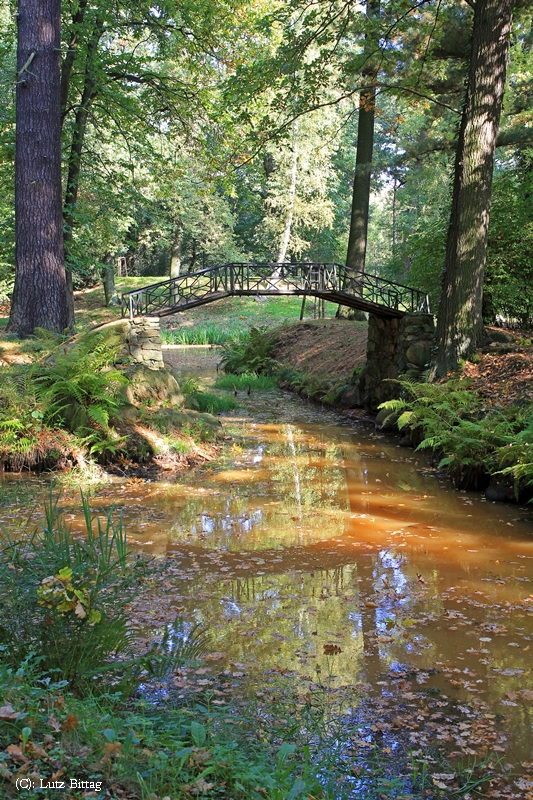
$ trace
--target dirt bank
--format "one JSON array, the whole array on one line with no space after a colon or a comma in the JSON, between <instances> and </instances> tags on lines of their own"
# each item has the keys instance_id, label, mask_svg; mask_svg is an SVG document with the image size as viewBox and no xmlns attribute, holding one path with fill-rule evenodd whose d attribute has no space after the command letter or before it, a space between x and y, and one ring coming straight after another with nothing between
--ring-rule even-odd
<instances>
[{"instance_id":1,"label":"dirt bank","mask_svg":"<svg viewBox=\"0 0 533 800\"><path fill-rule=\"evenodd\" d=\"M366 322L332 319L302 321L279 329L274 357L282 363L325 383L335 380L341 383L348 383L355 367L364 365L366 358L367 330Z\"/></svg>"}]
</instances>

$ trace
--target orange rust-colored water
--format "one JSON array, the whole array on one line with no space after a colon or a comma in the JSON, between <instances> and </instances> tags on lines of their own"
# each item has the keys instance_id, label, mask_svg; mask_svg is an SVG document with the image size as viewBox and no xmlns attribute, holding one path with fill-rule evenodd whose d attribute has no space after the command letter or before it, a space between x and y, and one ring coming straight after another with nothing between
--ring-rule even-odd
<instances>
[{"instance_id":1,"label":"orange rust-colored water","mask_svg":"<svg viewBox=\"0 0 533 800\"><path fill-rule=\"evenodd\" d=\"M533 699L533 517L530 508L486 503L482 494L458 492L430 466L426 458L367 426L278 392L242 398L245 407L223 421L232 438L219 463L172 479L139 484L116 480L99 493L92 506L113 506L122 513L131 543L144 551L172 558L163 585L155 588L146 621L156 629L178 613L185 619L205 624L211 634L211 649L224 655L224 662L260 681L265 671L274 670L307 682L327 673L333 685L375 684L392 671L415 674L417 683L461 703L487 702L494 714L504 716L522 757L531 757L530 690ZM79 519L75 501L64 509L76 528Z\"/></svg>"}]
</instances>

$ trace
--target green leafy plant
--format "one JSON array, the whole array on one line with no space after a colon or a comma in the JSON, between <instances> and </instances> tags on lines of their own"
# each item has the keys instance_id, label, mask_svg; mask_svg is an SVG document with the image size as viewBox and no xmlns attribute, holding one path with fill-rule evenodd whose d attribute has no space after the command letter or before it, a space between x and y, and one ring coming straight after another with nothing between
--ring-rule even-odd
<instances>
[{"instance_id":1,"label":"green leafy plant","mask_svg":"<svg viewBox=\"0 0 533 800\"><path fill-rule=\"evenodd\" d=\"M404 396L384 403L379 406L397 416L397 425L400 430L407 429L419 439L418 449L430 449L440 455L439 466L447 469L458 488L483 488L488 484L490 477L497 469L499 461L498 450L508 445L523 425L523 418L515 413L504 413L495 409L486 410L466 380L454 380L439 384L418 383L408 380L399 380Z\"/></svg>"},{"instance_id":2,"label":"green leafy plant","mask_svg":"<svg viewBox=\"0 0 533 800\"><path fill-rule=\"evenodd\" d=\"M61 422L71 430L86 429L96 424L102 428L107 428L110 414L122 404L120 388L128 381L119 371L111 367L122 344L119 333L93 334L86 337L71 350L56 356L55 361L39 374L37 378L43 397L47 404L46 420L53 423Z\"/></svg>"},{"instance_id":3,"label":"green leafy plant","mask_svg":"<svg viewBox=\"0 0 533 800\"><path fill-rule=\"evenodd\" d=\"M57 500L51 496L45 507L46 522L41 529L15 540L7 535L0 553L0 604L3 610L0 622L0 659L14 667L32 654L38 657L42 670L65 679L76 692L83 693L96 688L96 678L102 686L112 684L129 694L144 675L160 675L184 658L198 654L203 645L198 631L191 631L187 637L177 635L178 628L170 629L141 657L134 655L132 631L124 606L136 594L146 563L128 555L126 535L121 519L114 521L112 510L94 518L86 498L82 497L85 531L84 536L74 536L68 528L58 507Z\"/></svg>"},{"instance_id":4,"label":"green leafy plant","mask_svg":"<svg viewBox=\"0 0 533 800\"><path fill-rule=\"evenodd\" d=\"M40 400L35 390L31 371L26 369L14 374L3 377L0 387L0 456L19 455L21 461L38 445L44 412L44 405Z\"/></svg>"},{"instance_id":5,"label":"green leafy plant","mask_svg":"<svg viewBox=\"0 0 533 800\"><path fill-rule=\"evenodd\" d=\"M517 496L521 490L529 491L533 485L533 420L530 416L526 421L523 430L517 433L513 440L506 443L498 449L497 454L498 465L500 468L496 473L513 479L515 492Z\"/></svg>"},{"instance_id":6,"label":"green leafy plant","mask_svg":"<svg viewBox=\"0 0 533 800\"><path fill-rule=\"evenodd\" d=\"M277 363L272 356L275 345L275 335L265 327L256 328L252 327L246 336L239 340L223 345L222 350L221 364L226 372L234 374L253 373L271 375L274 371Z\"/></svg>"},{"instance_id":7,"label":"green leafy plant","mask_svg":"<svg viewBox=\"0 0 533 800\"><path fill-rule=\"evenodd\" d=\"M22 367L2 377L0 385L0 469L16 470L51 467L64 458L68 458L79 448L68 433L57 429L49 429L45 423L47 407L36 386L33 367Z\"/></svg>"},{"instance_id":8,"label":"green leafy plant","mask_svg":"<svg viewBox=\"0 0 533 800\"><path fill-rule=\"evenodd\" d=\"M111 366L116 358L122 343L119 333L113 331L102 334L92 334L85 337L71 350L56 355L52 364L38 373L36 379L45 409L44 419L47 424L64 427L80 436L92 455L103 457L116 454L120 447L119 437L114 436L109 429L110 416L125 402L120 390L127 382L126 376Z\"/></svg>"}]
</instances>

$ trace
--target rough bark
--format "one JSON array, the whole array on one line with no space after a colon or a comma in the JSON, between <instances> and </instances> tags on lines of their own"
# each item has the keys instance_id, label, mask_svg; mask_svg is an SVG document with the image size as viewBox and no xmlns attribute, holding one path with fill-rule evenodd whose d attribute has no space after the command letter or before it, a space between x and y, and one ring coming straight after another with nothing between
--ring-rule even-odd
<instances>
[{"instance_id":1,"label":"rough bark","mask_svg":"<svg viewBox=\"0 0 533 800\"><path fill-rule=\"evenodd\" d=\"M372 57L377 44L374 36L367 33L365 37L365 65L362 71L362 77L365 84L360 93L359 104L356 163L353 188L349 237L346 262L346 266L358 272L364 272L366 254L371 176L373 154L377 69ZM367 4L367 16L370 21L379 17L380 9L379 2L372 0Z\"/></svg>"},{"instance_id":2,"label":"rough bark","mask_svg":"<svg viewBox=\"0 0 533 800\"><path fill-rule=\"evenodd\" d=\"M349 237L346 261L346 266L358 272L364 272L366 253L369 210L370 186L373 152L376 90L375 84L376 72L364 74L370 85L362 91L360 95L359 105L356 166L353 187Z\"/></svg>"},{"instance_id":3,"label":"rough bark","mask_svg":"<svg viewBox=\"0 0 533 800\"><path fill-rule=\"evenodd\" d=\"M482 295L492 188L493 163L504 90L514 0L479 0L475 3L471 54L467 90L462 116L456 155L451 214L448 232L444 279L437 326L437 354L432 376L441 376L458 367L460 360L468 357L484 340L482 312Z\"/></svg>"},{"instance_id":4,"label":"rough bark","mask_svg":"<svg viewBox=\"0 0 533 800\"><path fill-rule=\"evenodd\" d=\"M31 335L37 326L59 333L67 328L66 281L64 263L61 178L60 37L60 0L18 0L18 30L16 108L15 202L16 224L16 272L13 299L8 329L22 336Z\"/></svg>"},{"instance_id":5,"label":"rough bark","mask_svg":"<svg viewBox=\"0 0 533 800\"><path fill-rule=\"evenodd\" d=\"M356 164L353 185L349 235L346 260L346 266L357 272L364 272L366 256L368 227L371 176L373 153L376 93L377 69L370 59L376 44L375 39L367 34L365 38L365 49L366 63L361 75L365 84L360 93L359 100L358 125L356 153ZM337 317L350 319L361 318L360 314L345 306L338 306ZM368 2L367 13L369 19L379 16L379 2Z\"/></svg>"}]
</instances>

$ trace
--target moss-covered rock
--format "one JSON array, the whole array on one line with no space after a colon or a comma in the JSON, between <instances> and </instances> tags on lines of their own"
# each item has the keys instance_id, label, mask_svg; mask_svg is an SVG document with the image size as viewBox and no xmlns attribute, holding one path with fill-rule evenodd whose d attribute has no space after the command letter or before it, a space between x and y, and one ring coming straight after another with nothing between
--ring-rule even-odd
<instances>
[{"instance_id":1,"label":"moss-covered rock","mask_svg":"<svg viewBox=\"0 0 533 800\"><path fill-rule=\"evenodd\" d=\"M130 404L136 406L147 404L156 407L164 405L182 407L184 403L184 398L176 379L167 370L153 370L141 364L126 369L126 373L129 383L125 390L125 397Z\"/></svg>"}]
</instances>

